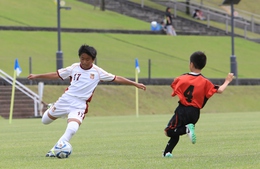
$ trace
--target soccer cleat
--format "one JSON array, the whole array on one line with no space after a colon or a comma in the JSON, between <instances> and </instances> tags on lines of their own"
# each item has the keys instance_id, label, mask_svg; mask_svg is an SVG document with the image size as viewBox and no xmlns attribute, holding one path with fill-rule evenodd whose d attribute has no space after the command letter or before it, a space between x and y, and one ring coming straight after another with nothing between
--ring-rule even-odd
<instances>
[{"instance_id":1,"label":"soccer cleat","mask_svg":"<svg viewBox=\"0 0 260 169\"><path fill-rule=\"evenodd\" d=\"M164 155L163 156L163 157L170 158L174 157L173 156L170 152L168 152Z\"/></svg>"},{"instance_id":2,"label":"soccer cleat","mask_svg":"<svg viewBox=\"0 0 260 169\"><path fill-rule=\"evenodd\" d=\"M192 123L186 125L186 132L190 139L193 144L197 143L196 142L195 128L194 124L190 124Z\"/></svg>"},{"instance_id":3,"label":"soccer cleat","mask_svg":"<svg viewBox=\"0 0 260 169\"><path fill-rule=\"evenodd\" d=\"M47 106L47 110L48 109L53 106L53 103L49 103Z\"/></svg>"},{"instance_id":4,"label":"soccer cleat","mask_svg":"<svg viewBox=\"0 0 260 169\"><path fill-rule=\"evenodd\" d=\"M46 157L55 157L54 151L52 150L50 150L46 155Z\"/></svg>"}]
</instances>

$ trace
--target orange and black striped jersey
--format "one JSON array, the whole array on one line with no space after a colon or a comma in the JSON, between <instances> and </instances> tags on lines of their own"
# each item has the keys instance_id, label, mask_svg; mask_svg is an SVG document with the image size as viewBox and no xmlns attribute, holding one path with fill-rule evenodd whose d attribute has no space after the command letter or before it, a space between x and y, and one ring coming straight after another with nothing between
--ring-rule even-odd
<instances>
[{"instance_id":1,"label":"orange and black striped jersey","mask_svg":"<svg viewBox=\"0 0 260 169\"><path fill-rule=\"evenodd\" d=\"M171 85L171 86L173 90L172 95L173 97L177 95L179 98L179 103L183 104L185 106L192 106L198 108L203 108L207 101L212 95L216 93L219 87L215 85L202 75L200 74L190 73L186 73L174 79L174 80Z\"/></svg>"}]
</instances>

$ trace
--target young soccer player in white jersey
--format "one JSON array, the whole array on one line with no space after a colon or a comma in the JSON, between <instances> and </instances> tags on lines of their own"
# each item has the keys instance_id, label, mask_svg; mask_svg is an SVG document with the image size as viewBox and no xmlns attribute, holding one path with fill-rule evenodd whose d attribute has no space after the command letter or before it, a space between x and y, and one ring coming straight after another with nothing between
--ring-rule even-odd
<instances>
[{"instance_id":1,"label":"young soccer player in white jersey","mask_svg":"<svg viewBox=\"0 0 260 169\"><path fill-rule=\"evenodd\" d=\"M70 85L62 96L47 110L45 112L42 117L42 124L49 124L58 118L68 116L67 127L64 134L60 137L59 141L70 141L72 137L78 130L88 110L88 102L90 102L94 91L100 81L110 81L116 82L121 84L132 85L142 90L146 90L146 86L141 83L137 83L123 77L114 75L107 72L93 63L96 57L97 53L94 47L86 45L82 45L79 49L78 54L80 59L80 63L75 63L68 67L57 70L57 72L53 72L44 74L30 74L27 79L35 79L39 78L46 79L62 79L70 78ZM55 157L55 155L52 148L46 155L46 157Z\"/></svg>"}]
</instances>

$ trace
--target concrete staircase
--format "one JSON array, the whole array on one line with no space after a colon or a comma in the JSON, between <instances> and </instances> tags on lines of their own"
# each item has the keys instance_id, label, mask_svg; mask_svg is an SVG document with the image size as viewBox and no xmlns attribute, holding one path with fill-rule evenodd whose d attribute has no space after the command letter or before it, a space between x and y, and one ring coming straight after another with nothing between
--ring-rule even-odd
<instances>
[{"instance_id":1,"label":"concrete staircase","mask_svg":"<svg viewBox=\"0 0 260 169\"><path fill-rule=\"evenodd\" d=\"M17 80L15 82L15 87L13 107L13 118L25 118L36 117L40 117L45 110L47 109L47 105L41 100L40 96L36 94ZM1 78L4 83L0 86L0 116L4 118L9 118L12 94L12 90L13 78L0 69L0 80Z\"/></svg>"},{"instance_id":2,"label":"concrete staircase","mask_svg":"<svg viewBox=\"0 0 260 169\"><path fill-rule=\"evenodd\" d=\"M34 115L34 101L26 95L19 90L17 88L15 91L14 101L13 112L13 118L24 118L33 117ZM10 111L10 107L12 91L12 86L10 85L6 86L0 86L0 116L4 118L9 118Z\"/></svg>"},{"instance_id":3,"label":"concrete staircase","mask_svg":"<svg viewBox=\"0 0 260 169\"><path fill-rule=\"evenodd\" d=\"M151 23L149 22L155 21L160 22L164 19L165 13L166 12L162 11L152 8L145 6L143 8L138 4L125 0L109 0L104 2L107 10L110 10L118 13L142 20ZM179 17L175 17L177 18L173 18L173 25L176 30L177 34L188 35L208 35L221 36L225 36L226 32L223 30L216 28L212 27L208 28L203 24L189 20L185 18ZM91 4L94 6L99 6L97 0L78 0L86 3Z\"/></svg>"}]
</instances>

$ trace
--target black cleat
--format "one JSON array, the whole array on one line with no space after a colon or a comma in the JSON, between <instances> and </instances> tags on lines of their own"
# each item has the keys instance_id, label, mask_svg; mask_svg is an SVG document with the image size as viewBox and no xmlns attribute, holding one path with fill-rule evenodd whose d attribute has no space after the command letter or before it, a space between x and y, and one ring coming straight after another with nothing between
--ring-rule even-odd
<instances>
[{"instance_id":1,"label":"black cleat","mask_svg":"<svg viewBox=\"0 0 260 169\"><path fill-rule=\"evenodd\" d=\"M54 150L50 150L46 155L46 157L55 157L55 155L53 151Z\"/></svg>"}]
</instances>

